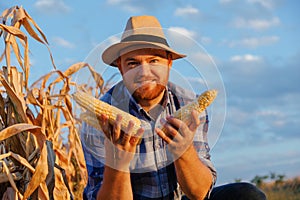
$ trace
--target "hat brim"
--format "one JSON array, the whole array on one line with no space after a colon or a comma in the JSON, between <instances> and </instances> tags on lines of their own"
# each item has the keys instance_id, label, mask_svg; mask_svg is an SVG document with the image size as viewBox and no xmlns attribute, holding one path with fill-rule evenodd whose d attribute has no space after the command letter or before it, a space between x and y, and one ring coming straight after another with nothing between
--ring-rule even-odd
<instances>
[{"instance_id":1,"label":"hat brim","mask_svg":"<svg viewBox=\"0 0 300 200\"><path fill-rule=\"evenodd\" d=\"M135 50L149 48L162 49L167 51L171 53L172 55L172 60L174 60L186 57L186 55L178 53L169 47L163 44L159 43L152 42L138 41L132 41L128 42L122 42L114 44L107 48L102 54L102 58L103 62L111 66L116 67L117 67L117 65L116 60L119 58L121 50L123 55L124 54Z\"/></svg>"}]
</instances>

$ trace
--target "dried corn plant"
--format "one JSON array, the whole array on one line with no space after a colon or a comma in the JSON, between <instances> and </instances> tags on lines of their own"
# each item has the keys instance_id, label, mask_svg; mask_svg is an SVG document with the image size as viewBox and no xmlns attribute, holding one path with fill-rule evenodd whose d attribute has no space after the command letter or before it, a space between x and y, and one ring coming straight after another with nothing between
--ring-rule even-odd
<instances>
[{"instance_id":1,"label":"dried corn plant","mask_svg":"<svg viewBox=\"0 0 300 200\"><path fill-rule=\"evenodd\" d=\"M103 79L88 63L76 63L63 72L56 69L46 38L41 29L23 8L15 6L4 11L0 19L0 35L4 40L5 47L1 56L0 61L5 60L6 64L0 71L0 196L4 199L53 199L82 199L83 190L87 181L87 173L78 130L80 123L76 118L70 95L72 87L91 92L98 96L103 92ZM43 76L36 81L29 87L28 82L30 73L28 36L23 32L28 33L33 39L45 45L48 49L54 70ZM86 85L79 85L72 81L72 76L81 69L87 67L95 81L96 86L88 89ZM11 66L11 56L13 52L20 67Z\"/></svg>"}]
</instances>

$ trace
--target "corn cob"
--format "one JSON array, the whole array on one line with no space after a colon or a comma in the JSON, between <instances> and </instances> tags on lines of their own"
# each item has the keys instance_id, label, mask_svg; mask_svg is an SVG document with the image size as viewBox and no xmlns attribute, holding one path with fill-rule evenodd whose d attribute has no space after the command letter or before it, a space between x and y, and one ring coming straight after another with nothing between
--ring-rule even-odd
<instances>
[{"instance_id":1,"label":"corn cob","mask_svg":"<svg viewBox=\"0 0 300 200\"><path fill-rule=\"evenodd\" d=\"M183 121L184 122L188 125L190 124L192 119L192 114L191 116L192 110L193 110L197 111L199 115L202 112L213 102L217 95L217 91L215 90L208 90L204 92L197 98L197 99L190 103L182 107L174 113L173 114L172 116ZM162 131L166 131L164 127L162 130Z\"/></svg>"},{"instance_id":2,"label":"corn cob","mask_svg":"<svg viewBox=\"0 0 300 200\"><path fill-rule=\"evenodd\" d=\"M122 120L121 129L124 131L127 127L130 120L134 121L133 133L136 133L141 126L141 121L137 118L128 113L121 110L102 101L97 99L86 93L82 92L77 92L73 94L74 100L81 106L87 110L88 112L80 114L81 119L85 121L90 125L98 129L101 129L98 122L97 115L106 114L109 119L109 123L112 124L115 122L117 114L122 114ZM191 115L192 110L196 110L199 114L202 112L213 102L217 95L217 90L207 90L200 95L196 100L182 107L173 114L174 117L179 119L186 123L186 124L190 124L191 120L192 120ZM165 129L161 129L164 131L165 133Z\"/></svg>"},{"instance_id":3,"label":"corn cob","mask_svg":"<svg viewBox=\"0 0 300 200\"><path fill-rule=\"evenodd\" d=\"M93 123L95 128L99 128L99 125L98 120L96 116L100 116L101 114L105 114L108 118L109 123L113 125L116 120L117 114L121 114L122 116L121 130L126 131L127 128L130 120L134 122L133 131L133 133L136 134L138 130L141 126L141 121L137 118L132 115L121 110L98 99L97 99L90 95L86 93L82 92L77 92L73 94L73 96L74 100L81 106L88 111L92 113L91 114L87 113L88 114L83 114L82 119L85 121L89 121L86 123L90 124ZM95 119L90 119L93 118Z\"/></svg>"},{"instance_id":4,"label":"corn cob","mask_svg":"<svg viewBox=\"0 0 300 200\"><path fill-rule=\"evenodd\" d=\"M102 129L99 123L99 120L95 114L96 113L89 112L91 111L87 111L80 114L80 119L87 123L89 125L97 129L102 131Z\"/></svg>"},{"instance_id":5,"label":"corn cob","mask_svg":"<svg viewBox=\"0 0 300 200\"><path fill-rule=\"evenodd\" d=\"M97 129L102 131L102 129L99 123L99 118L98 120L97 115L94 115L96 114L89 111L87 111L80 114L80 119L87 123L89 125ZM138 143L136 144L140 144L142 140L142 138L138 138ZM136 127L134 131L136 131L133 133L136 133L138 127ZM134 117L133 115L132 117Z\"/></svg>"}]
</instances>

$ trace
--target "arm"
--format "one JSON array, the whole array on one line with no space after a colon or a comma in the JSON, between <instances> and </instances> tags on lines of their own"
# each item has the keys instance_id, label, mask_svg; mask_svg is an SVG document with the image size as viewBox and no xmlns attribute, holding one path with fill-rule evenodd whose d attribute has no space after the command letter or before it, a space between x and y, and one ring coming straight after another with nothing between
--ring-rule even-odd
<instances>
[{"instance_id":1,"label":"arm","mask_svg":"<svg viewBox=\"0 0 300 200\"><path fill-rule=\"evenodd\" d=\"M213 177L212 172L208 166L199 158L207 156L199 156L193 144L193 139L197 130L198 126L200 125L200 121L195 110L192 113L193 118L192 123L187 125L180 120L172 117L167 117L167 122L164 126L165 130L165 133L158 129L157 130L157 134L164 140L168 143L168 147L175 159L174 163L176 171L177 178L180 185L184 193L191 199L204 199L212 185L213 181ZM198 145L197 149L200 147Z\"/></svg>"},{"instance_id":2,"label":"arm","mask_svg":"<svg viewBox=\"0 0 300 200\"><path fill-rule=\"evenodd\" d=\"M97 199L127 199L133 199L132 188L131 184L129 167L131 161L134 156L138 139L143 133L143 129L140 129L136 135L131 134L133 127L133 122L130 122L125 133L121 131L121 124L122 118L119 114L112 128L108 123L108 119L104 114L99 121L103 131L110 140L106 139L105 142L105 148L106 156L104 172L102 185L97 195ZM110 132L113 135L109 135Z\"/></svg>"},{"instance_id":3,"label":"arm","mask_svg":"<svg viewBox=\"0 0 300 200\"><path fill-rule=\"evenodd\" d=\"M212 176L211 172L208 167L201 162L194 147L191 145L185 152L185 153L174 162L178 181L184 193L191 199L204 199L211 187L212 183Z\"/></svg>"},{"instance_id":4,"label":"arm","mask_svg":"<svg viewBox=\"0 0 300 200\"><path fill-rule=\"evenodd\" d=\"M129 199L133 199L130 178L130 173L128 172L119 171L108 166L105 166L103 183L98 193L97 198L98 199L124 199L128 200Z\"/></svg>"}]
</instances>

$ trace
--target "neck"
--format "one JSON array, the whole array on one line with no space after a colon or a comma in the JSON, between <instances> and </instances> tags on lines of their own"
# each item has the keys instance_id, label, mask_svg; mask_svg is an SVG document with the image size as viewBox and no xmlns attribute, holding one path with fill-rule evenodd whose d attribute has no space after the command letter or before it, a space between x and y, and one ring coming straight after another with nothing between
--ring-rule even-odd
<instances>
[{"instance_id":1,"label":"neck","mask_svg":"<svg viewBox=\"0 0 300 200\"><path fill-rule=\"evenodd\" d=\"M138 103L142 106L143 109L147 112L153 108L157 105L160 104L163 99L165 90L163 91L155 98L150 100L146 99L138 99L137 102Z\"/></svg>"}]
</instances>

